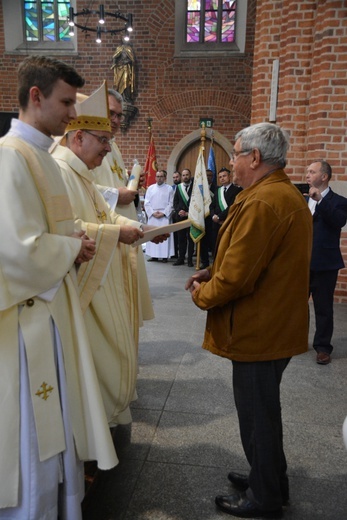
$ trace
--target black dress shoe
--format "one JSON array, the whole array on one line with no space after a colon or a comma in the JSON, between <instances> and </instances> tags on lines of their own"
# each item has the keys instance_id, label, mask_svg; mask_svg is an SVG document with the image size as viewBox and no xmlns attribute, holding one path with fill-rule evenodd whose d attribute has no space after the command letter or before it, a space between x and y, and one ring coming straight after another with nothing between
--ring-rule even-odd
<instances>
[{"instance_id":1,"label":"black dress shoe","mask_svg":"<svg viewBox=\"0 0 347 520\"><path fill-rule=\"evenodd\" d=\"M165 258L163 258L162 261L163 263L167 263L168 260Z\"/></svg>"},{"instance_id":2,"label":"black dress shoe","mask_svg":"<svg viewBox=\"0 0 347 520\"><path fill-rule=\"evenodd\" d=\"M318 364L325 365L329 364L331 362L331 358L329 354L324 352L317 352L316 361Z\"/></svg>"},{"instance_id":3,"label":"black dress shoe","mask_svg":"<svg viewBox=\"0 0 347 520\"><path fill-rule=\"evenodd\" d=\"M188 259L188 264L187 262L188 267L193 267L193 263L192 259Z\"/></svg>"},{"instance_id":4,"label":"black dress shoe","mask_svg":"<svg viewBox=\"0 0 347 520\"><path fill-rule=\"evenodd\" d=\"M282 508L274 510L261 510L243 494L235 494L234 495L224 496L219 495L215 498L215 502L218 508L227 513L233 516L244 518L268 518L273 519L282 518L283 514Z\"/></svg>"},{"instance_id":5,"label":"black dress shoe","mask_svg":"<svg viewBox=\"0 0 347 520\"><path fill-rule=\"evenodd\" d=\"M238 473L234 472L229 472L228 477L229 481L232 483L233 487L239 491L243 492L247 490L249 486L248 479L247 477ZM283 499L282 505L284 506L288 505L289 499L289 494L287 489L284 491L282 491L282 501Z\"/></svg>"},{"instance_id":6,"label":"black dress shoe","mask_svg":"<svg viewBox=\"0 0 347 520\"><path fill-rule=\"evenodd\" d=\"M184 261L183 259L179 259L171 265L176 266L184 265Z\"/></svg>"},{"instance_id":7,"label":"black dress shoe","mask_svg":"<svg viewBox=\"0 0 347 520\"><path fill-rule=\"evenodd\" d=\"M147 261L149 262L158 261L158 258L152 257L153 258L149 258Z\"/></svg>"},{"instance_id":8,"label":"black dress shoe","mask_svg":"<svg viewBox=\"0 0 347 520\"><path fill-rule=\"evenodd\" d=\"M229 480L237 490L242 491L246 491L249 486L247 477L238 473L233 472L229 472L228 477Z\"/></svg>"}]
</instances>

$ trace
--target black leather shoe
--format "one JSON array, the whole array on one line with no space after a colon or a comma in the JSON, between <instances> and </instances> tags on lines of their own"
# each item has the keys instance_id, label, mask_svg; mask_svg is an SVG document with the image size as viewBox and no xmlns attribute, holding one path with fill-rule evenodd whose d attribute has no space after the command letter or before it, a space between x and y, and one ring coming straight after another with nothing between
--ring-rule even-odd
<instances>
[{"instance_id":1,"label":"black leather shoe","mask_svg":"<svg viewBox=\"0 0 347 520\"><path fill-rule=\"evenodd\" d=\"M240 491L246 491L249 486L247 477L238 473L233 472L229 472L228 477L229 481L233 484L234 488Z\"/></svg>"},{"instance_id":2,"label":"black leather shoe","mask_svg":"<svg viewBox=\"0 0 347 520\"><path fill-rule=\"evenodd\" d=\"M184 265L184 261L183 259L179 259L171 265L176 266Z\"/></svg>"},{"instance_id":3,"label":"black leather shoe","mask_svg":"<svg viewBox=\"0 0 347 520\"><path fill-rule=\"evenodd\" d=\"M193 267L193 263L191 259L189 260L188 261L188 265L187 263L188 267Z\"/></svg>"},{"instance_id":4,"label":"black leather shoe","mask_svg":"<svg viewBox=\"0 0 347 520\"><path fill-rule=\"evenodd\" d=\"M235 493L234 495L224 496L219 495L215 498L215 502L218 508L227 513L233 516L244 518L265 518L275 519L282 518L283 514L282 508L274 510L261 510L244 495Z\"/></svg>"},{"instance_id":5,"label":"black leather shoe","mask_svg":"<svg viewBox=\"0 0 347 520\"><path fill-rule=\"evenodd\" d=\"M238 473L234 472L229 472L228 477L229 481L232 483L233 487L239 491L243 492L247 490L249 486L248 479L247 477ZM288 505L289 499L288 491L287 490L283 492L282 493L282 497L283 501L282 505L284 506Z\"/></svg>"},{"instance_id":6,"label":"black leather shoe","mask_svg":"<svg viewBox=\"0 0 347 520\"><path fill-rule=\"evenodd\" d=\"M163 263L167 263L168 260L165 258L163 258L162 261Z\"/></svg>"},{"instance_id":7,"label":"black leather shoe","mask_svg":"<svg viewBox=\"0 0 347 520\"><path fill-rule=\"evenodd\" d=\"M153 257L151 258L150 258L146 261L151 262L158 261L158 258Z\"/></svg>"},{"instance_id":8,"label":"black leather shoe","mask_svg":"<svg viewBox=\"0 0 347 520\"><path fill-rule=\"evenodd\" d=\"M329 354L324 352L317 352L316 361L318 364L325 365L329 364L331 362L331 358Z\"/></svg>"}]
</instances>

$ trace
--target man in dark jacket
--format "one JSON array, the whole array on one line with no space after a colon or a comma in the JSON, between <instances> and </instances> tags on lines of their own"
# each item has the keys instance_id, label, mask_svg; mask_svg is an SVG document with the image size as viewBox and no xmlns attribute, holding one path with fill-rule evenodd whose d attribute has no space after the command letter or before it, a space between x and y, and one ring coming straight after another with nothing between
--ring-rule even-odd
<instances>
[{"instance_id":1,"label":"man in dark jacket","mask_svg":"<svg viewBox=\"0 0 347 520\"><path fill-rule=\"evenodd\" d=\"M182 170L181 176L182 182L177 187L175 191L173 206L176 217L176 221L179 222L187 219L188 217L189 207L193 186L190 169L186 168ZM193 263L194 243L190 236L189 226L188 228L178 231L178 244L179 256L176 262L173 263L174 266L184 265L185 258L188 242L188 266L193 268Z\"/></svg>"},{"instance_id":2,"label":"man in dark jacket","mask_svg":"<svg viewBox=\"0 0 347 520\"><path fill-rule=\"evenodd\" d=\"M333 333L333 311L334 293L339 269L343 268L344 264L340 249L340 240L341 230L347 220L347 199L333 192L329 186L332 173L331 167L325 160L317 160L308 166L306 179L310 187L308 204L313 216L313 242L310 272L310 293L312 297L314 306L316 323L316 330L313 342L313 346L317 353L316 362L323 365L330 363L332 349L331 340Z\"/></svg>"},{"instance_id":3,"label":"man in dark jacket","mask_svg":"<svg viewBox=\"0 0 347 520\"><path fill-rule=\"evenodd\" d=\"M217 190L211 206L212 227L213 239L213 251L216 243L218 233L221 226L225 220L228 214L229 208L234 202L237 195L243 189L232 182L233 178L231 171L228 169L223 167L218 173L218 179L220 186Z\"/></svg>"}]
</instances>

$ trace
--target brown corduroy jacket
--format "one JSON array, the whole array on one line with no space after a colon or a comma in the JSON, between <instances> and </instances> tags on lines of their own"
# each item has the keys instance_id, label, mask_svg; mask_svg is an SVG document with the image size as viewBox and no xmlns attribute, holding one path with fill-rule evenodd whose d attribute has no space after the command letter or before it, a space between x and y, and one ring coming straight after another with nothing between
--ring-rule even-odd
<instances>
[{"instance_id":1,"label":"brown corduroy jacket","mask_svg":"<svg viewBox=\"0 0 347 520\"><path fill-rule=\"evenodd\" d=\"M278 170L239 193L218 235L216 258L212 266L211 281L203 283L192 295L197 306L208 311L203 347L213 353L233 360L248 362L281 359L305 352L308 347L308 304L309 270L312 242L312 217L304 197L292 184L283 170Z\"/></svg>"}]
</instances>

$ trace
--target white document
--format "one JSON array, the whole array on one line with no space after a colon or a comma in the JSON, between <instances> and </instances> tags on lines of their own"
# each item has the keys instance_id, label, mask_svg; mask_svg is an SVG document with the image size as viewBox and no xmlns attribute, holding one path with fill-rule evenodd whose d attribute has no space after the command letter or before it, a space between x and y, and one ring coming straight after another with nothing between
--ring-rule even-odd
<instances>
[{"instance_id":1,"label":"white document","mask_svg":"<svg viewBox=\"0 0 347 520\"><path fill-rule=\"evenodd\" d=\"M119 194L119 190L118 189L109 187L110 188L108 188L102 192L102 195L113 211L115 211L116 206L118 201Z\"/></svg>"},{"instance_id":2,"label":"white document","mask_svg":"<svg viewBox=\"0 0 347 520\"><path fill-rule=\"evenodd\" d=\"M190 227L191 223L190 219L186 219L186 220L172 224L164 226L160 226L156 227L144 232L144 236L131 245L135 247L144 243L150 241L154 238L159 235L171 233Z\"/></svg>"}]
</instances>

